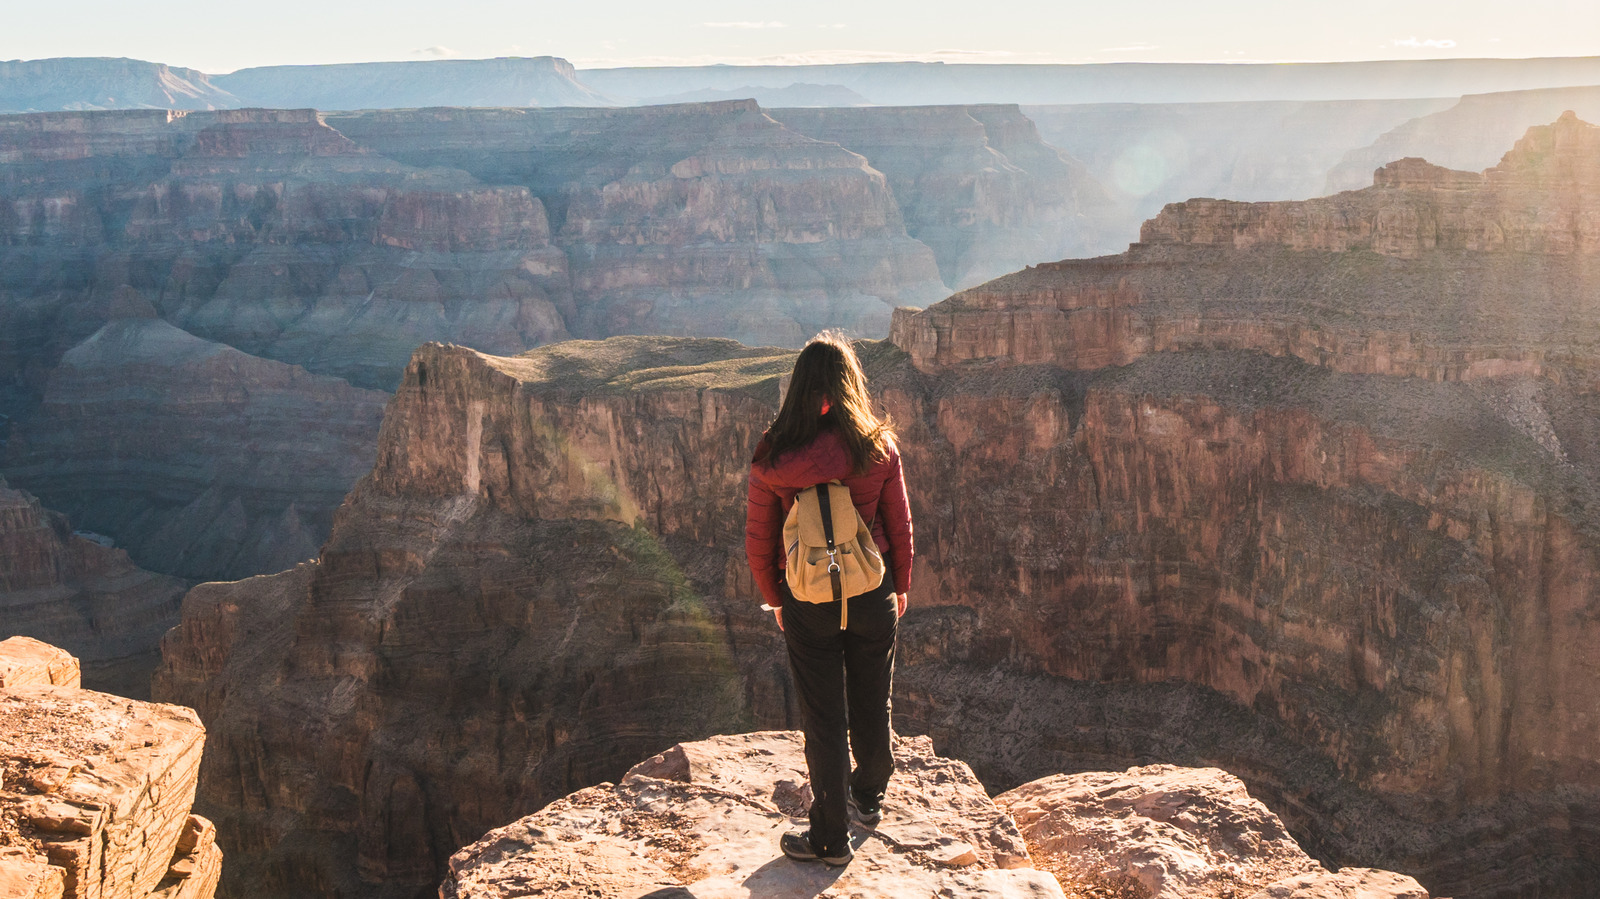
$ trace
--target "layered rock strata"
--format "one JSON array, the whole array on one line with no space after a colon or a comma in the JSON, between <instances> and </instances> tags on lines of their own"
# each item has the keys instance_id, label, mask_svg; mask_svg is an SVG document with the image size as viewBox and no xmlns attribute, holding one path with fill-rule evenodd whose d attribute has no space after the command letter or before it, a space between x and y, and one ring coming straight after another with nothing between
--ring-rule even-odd
<instances>
[{"instance_id":1,"label":"layered rock strata","mask_svg":"<svg viewBox=\"0 0 1600 899\"><path fill-rule=\"evenodd\" d=\"M496 110L395 110L329 115L329 123L367 148L413 165L460 168L489 183L524 185L546 205L555 243L566 251L575 313L566 320L571 333L584 337L645 333L731 337L752 344L795 345L825 326L839 326L865 334L883 334L893 305L930 303L947 293L929 248L910 237L888 181L856 153L785 128L749 100L632 109Z\"/></svg>"},{"instance_id":2,"label":"layered rock strata","mask_svg":"<svg viewBox=\"0 0 1600 899\"><path fill-rule=\"evenodd\" d=\"M278 575L198 587L186 597L183 622L165 641L156 695L194 705L211 730L213 751L205 759L199 808L218 822L230 859L229 882L276 894L416 892L437 883L448 855L490 828L529 813L577 787L619 778L633 762L686 737L749 728L757 707L782 724L787 697L775 636L756 606L724 599L724 579L744 577L723 551L741 534L744 458L763 426L789 354L718 341L618 338L599 344L571 342L508 359L433 344L419 351L387 416L374 469L353 491L318 559Z\"/></svg>"},{"instance_id":3,"label":"layered rock strata","mask_svg":"<svg viewBox=\"0 0 1600 899\"><path fill-rule=\"evenodd\" d=\"M69 649L78 656L47 646L75 685L79 675L79 658L83 658L84 673L92 687L136 698L148 696L150 674L157 661L156 648L162 634L177 622L180 602L190 583L137 568L124 551L74 532L66 516L44 508L31 494L9 488L0 478L0 641L0 646L21 651L22 646L47 647L28 638L39 638ZM0 686L32 682L5 672L7 655L0 654ZM46 677L41 683L64 683L58 677ZM33 666L19 663L19 670L33 670Z\"/></svg>"},{"instance_id":4,"label":"layered rock strata","mask_svg":"<svg viewBox=\"0 0 1600 899\"><path fill-rule=\"evenodd\" d=\"M344 494L369 465L387 395L198 338L156 317L115 319L65 354L51 374L38 409L18 422L18 432L0 456L12 478L87 530L112 536L140 565L194 579L235 578L289 567L316 554ZM143 647L153 651L158 632Z\"/></svg>"},{"instance_id":5,"label":"layered rock strata","mask_svg":"<svg viewBox=\"0 0 1600 899\"><path fill-rule=\"evenodd\" d=\"M1479 176L1408 162L1388 167L1371 190L1300 204L1181 203L1146 225L1144 241L1119 257L1036 267L898 320L893 337L919 371L897 401L907 464L933 484L988 484L919 555L932 604L970 607L962 638L929 648L953 668L907 672L900 713L995 783L1117 755L1211 758L1246 777L1321 857L1399 867L1439 892L1496 897L1540 887L1578 895L1597 842L1594 681L1595 486L1593 313L1586 300L1599 282L1586 225L1600 147L1593 127L1570 119L1532 130L1501 165ZM1010 700L983 686L983 670L1010 662L1033 672ZM1184 723L1165 735L1144 733L1126 717L1146 713ZM1099 722L1082 738L1057 703ZM1207 689L1266 719L1254 723L1207 696ZM1114 683L1097 702L1071 682Z\"/></svg>"},{"instance_id":6,"label":"layered rock strata","mask_svg":"<svg viewBox=\"0 0 1600 899\"><path fill-rule=\"evenodd\" d=\"M366 142L358 145L312 110L140 111L0 117L0 463L13 481L125 546L142 565L182 577L233 578L282 569L309 556L327 534L329 512L366 464L376 417L375 395L222 350L227 347L369 388L391 389L415 346L437 338L507 354L576 333L730 334L752 343L796 344L826 326L884 334L894 304L930 302L947 293L929 247L908 236L889 184L858 155L785 129L747 101L634 110L438 110L352 114L335 119ZM169 361L161 355L183 339L151 318L199 338ZM323 459L295 458L298 445Z\"/></svg>"},{"instance_id":7,"label":"layered rock strata","mask_svg":"<svg viewBox=\"0 0 1600 899\"><path fill-rule=\"evenodd\" d=\"M51 682L8 683L0 689L0 881L18 897L64 897L68 899L211 899L220 874L221 856L210 823L190 813L205 733L196 716L186 709L127 700L78 688L75 678L51 676Z\"/></svg>"},{"instance_id":8,"label":"layered rock strata","mask_svg":"<svg viewBox=\"0 0 1600 899\"><path fill-rule=\"evenodd\" d=\"M1419 114L1378 135L1367 144L1351 148L1326 172L1325 193L1362 188L1369 184L1372 172L1393 159L1418 156L1453 169L1478 170L1493 164L1504 152L1504 148L1524 134L1529 127L1550 121L1570 110L1586 121L1600 120L1600 87L1589 86L1466 95L1431 113Z\"/></svg>"},{"instance_id":9,"label":"layered rock strata","mask_svg":"<svg viewBox=\"0 0 1600 899\"><path fill-rule=\"evenodd\" d=\"M420 171L367 152L321 122L312 110L239 110L208 113L87 113L0 117L0 249L0 306L10 339L0 348L0 364L23 375L44 366L111 316L115 304L149 303L164 319L204 337L371 386L388 387L414 346L430 338L461 340L505 353L565 334L557 307L566 298L565 257L548 243L548 228L539 201L521 188L485 185L458 171Z\"/></svg>"},{"instance_id":10,"label":"layered rock strata","mask_svg":"<svg viewBox=\"0 0 1600 899\"><path fill-rule=\"evenodd\" d=\"M1485 177L1402 163L1369 192L1297 205L1203 204L1171 210L1125 256L1036 268L897 319L893 342L861 345L876 393L898 424L918 528L918 572L901 638L895 718L1002 789L1053 773L1157 761L1226 767L1276 810L1307 852L1331 864L1396 869L1441 895L1586 895L1600 842L1594 598L1600 434L1586 339L1594 283L1583 238L1594 158L1589 126L1566 121L1536 131ZM658 603L580 652L598 577L631 585L677 571L706 615L693 650L653 669L658 682L722 671L720 710L765 727L791 722L775 630L753 601L740 542L746 454L773 411L786 354L661 339L565 345L506 360L439 346L418 353L388 418L374 474L355 491L319 562L273 578L196 590L166 652L163 694L195 704L230 751L207 778L206 801L240 820L310 834L253 856L275 881L366 891L422 880L418 848L472 833L452 804L511 812L503 779L528 768L524 738L502 737L514 716L446 683L428 688L407 659L447 656L465 672L522 686L523 733L567 709L588 665L660 651ZM536 775L546 798L620 775L626 762L597 752L641 734L597 698L580 734L546 730ZM717 726L705 707L649 694L648 737L665 745ZM465 647L547 639L568 625L576 636L542 653L575 680L522 681L529 664ZM561 565L570 613L508 618L501 602L538 606L545 564ZM443 836L345 828L353 795ZM521 539L534 525L586 535L556 564ZM461 722L433 717L453 706L482 738L460 749ZM389 713L408 722L406 746L386 737ZM319 777L341 786L325 797L296 788ZM422 650L417 621L453 649ZM331 861L363 845L359 875ZM505 763L475 751L503 740ZM1490 224L1516 239L1484 244Z\"/></svg>"},{"instance_id":11,"label":"layered rock strata","mask_svg":"<svg viewBox=\"0 0 1600 899\"><path fill-rule=\"evenodd\" d=\"M1034 124L1016 106L883 107L854 109L774 109L770 114L788 128L812 138L833 142L864 156L873 167L885 174L904 215L908 233L934 250L944 282L960 290L1034 263L1084 254L1106 244L1112 225L1110 200L1082 164L1042 141Z\"/></svg>"},{"instance_id":12,"label":"layered rock strata","mask_svg":"<svg viewBox=\"0 0 1600 899\"><path fill-rule=\"evenodd\" d=\"M897 773L890 785L884 820L874 829L852 826L853 861L840 871L786 860L776 850L779 835L802 824L809 799L802 740L794 732L765 732L681 744L631 769L618 784L601 784L560 799L540 811L487 834L453 856L439 895L448 899L526 894L529 889L554 897L597 895L797 895L826 889L861 897L917 895L1062 897L1061 889L1050 875L1034 869L1015 824L995 806L964 764L935 756L927 739L901 740L896 747Z\"/></svg>"},{"instance_id":13,"label":"layered rock strata","mask_svg":"<svg viewBox=\"0 0 1600 899\"><path fill-rule=\"evenodd\" d=\"M1292 355L1331 370L1443 381L1519 374L1541 377L1560 368L1580 389L1592 383L1595 353L1586 326L1600 253L1600 130L1568 115L1554 124L1531 129L1499 165L1480 174L1446 170L1414 158L1385 165L1367 190L1301 202L1245 203L1205 199L1173 204L1143 226L1140 242L1123 255L1038 266L958 295L920 319L905 318L892 337L924 371L987 359L1079 369L1125 364L1152 352L1220 348Z\"/></svg>"}]
</instances>

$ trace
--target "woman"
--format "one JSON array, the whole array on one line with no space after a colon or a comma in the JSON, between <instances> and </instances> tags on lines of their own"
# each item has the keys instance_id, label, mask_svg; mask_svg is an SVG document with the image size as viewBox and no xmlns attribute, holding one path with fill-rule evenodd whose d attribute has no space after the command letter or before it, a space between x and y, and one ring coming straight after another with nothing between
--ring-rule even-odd
<instances>
[{"instance_id":1,"label":"woman","mask_svg":"<svg viewBox=\"0 0 1600 899\"><path fill-rule=\"evenodd\" d=\"M785 833L779 844L789 858L845 865L853 858L848 836L849 807L869 826L880 820L882 799L893 767L890 732L890 692L898 618L905 611L913 558L912 526L899 455L890 422L873 414L861 365L849 343L826 332L811 340L799 353L782 408L755 450L749 481L746 548L752 574L784 634L801 710L812 796L809 831ZM848 487L855 506L885 558L886 574L880 587L847 599L848 628L841 630L841 602L814 603L795 600L784 578L783 524L798 491L834 479ZM851 749L857 766L851 773Z\"/></svg>"}]
</instances>

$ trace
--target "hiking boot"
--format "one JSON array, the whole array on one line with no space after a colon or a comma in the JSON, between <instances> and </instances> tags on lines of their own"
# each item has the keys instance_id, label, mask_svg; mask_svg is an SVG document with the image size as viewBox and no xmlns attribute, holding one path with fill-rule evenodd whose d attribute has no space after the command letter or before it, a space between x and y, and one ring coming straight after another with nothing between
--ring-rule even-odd
<instances>
[{"instance_id":1,"label":"hiking boot","mask_svg":"<svg viewBox=\"0 0 1600 899\"><path fill-rule=\"evenodd\" d=\"M808 831L789 831L780 838L780 848L787 858L799 861L819 860L830 866L839 867L849 864L853 857L853 852L847 839L838 850L826 853L820 852L813 846Z\"/></svg>"},{"instance_id":2,"label":"hiking boot","mask_svg":"<svg viewBox=\"0 0 1600 899\"><path fill-rule=\"evenodd\" d=\"M847 800L849 811L861 825L868 827L875 827L882 820L882 809L881 800L873 802L862 802L852 793Z\"/></svg>"}]
</instances>

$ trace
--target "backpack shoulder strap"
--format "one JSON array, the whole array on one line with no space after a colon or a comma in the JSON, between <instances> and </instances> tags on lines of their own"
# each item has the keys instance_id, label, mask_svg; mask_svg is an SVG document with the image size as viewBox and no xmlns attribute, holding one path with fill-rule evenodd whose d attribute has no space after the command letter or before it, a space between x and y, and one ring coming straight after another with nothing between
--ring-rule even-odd
<instances>
[{"instance_id":1,"label":"backpack shoulder strap","mask_svg":"<svg viewBox=\"0 0 1600 899\"><path fill-rule=\"evenodd\" d=\"M841 568L837 560L837 549L833 525L831 505L831 483L824 483L816 486L817 495L829 560L828 568L834 600L842 600Z\"/></svg>"}]
</instances>

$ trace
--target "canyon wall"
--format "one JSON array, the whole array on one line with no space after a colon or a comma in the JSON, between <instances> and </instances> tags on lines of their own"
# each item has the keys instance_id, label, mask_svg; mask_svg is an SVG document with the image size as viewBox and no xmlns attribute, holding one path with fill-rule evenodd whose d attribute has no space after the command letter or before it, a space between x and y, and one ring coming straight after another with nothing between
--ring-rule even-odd
<instances>
[{"instance_id":1,"label":"canyon wall","mask_svg":"<svg viewBox=\"0 0 1600 899\"><path fill-rule=\"evenodd\" d=\"M82 660L81 671L91 688L136 698L148 697L150 675L158 660L156 650L160 637L177 622L181 599L191 583L143 570L131 563L125 551L106 546L98 535L75 533L67 517L44 508L33 495L8 487L0 478L0 640L21 635L55 644Z\"/></svg>"},{"instance_id":2,"label":"canyon wall","mask_svg":"<svg viewBox=\"0 0 1600 899\"><path fill-rule=\"evenodd\" d=\"M1571 118L1531 131L1498 168L1478 176L1402 161L1364 192L1297 204L1185 204L1168 209L1123 256L1037 267L896 318L892 341L860 345L876 393L898 424L917 525L918 569L901 638L895 724L969 763L992 790L1059 772L1154 761L1216 765L1238 774L1319 860L1401 870L1435 893L1469 897L1585 896L1600 845L1600 682L1595 585L1599 563L1600 405L1594 389L1594 245L1585 222L1596 189L1597 129ZM776 630L757 608L740 542L746 454L772 414L789 355L719 341L631 338L558 345L507 359L440 345L419 350L386 417L375 468L349 497L318 560L269 578L195 588L165 648L156 695L195 705L223 750L207 758L200 799L258 893L420 891L457 845L572 789L621 776L628 753L733 726L781 726L793 720Z\"/></svg>"},{"instance_id":3,"label":"canyon wall","mask_svg":"<svg viewBox=\"0 0 1600 899\"><path fill-rule=\"evenodd\" d=\"M13 424L17 432L0 456L12 478L84 528L110 536L141 565L192 579L232 579L286 568L314 556L348 487L368 469L387 395L201 339L149 314L116 318L62 356L49 377L39 406Z\"/></svg>"},{"instance_id":4,"label":"canyon wall","mask_svg":"<svg viewBox=\"0 0 1600 899\"><path fill-rule=\"evenodd\" d=\"M566 325L581 338L637 333L732 337L747 343L796 345L823 327L838 326L866 334L884 334L893 305L930 303L947 293L928 247L907 236L901 211L887 181L856 153L794 133L748 100L620 110L403 110L329 115L328 122L364 146L412 165L458 167L487 182L523 185L546 204L556 245L567 251L574 310Z\"/></svg>"},{"instance_id":5,"label":"canyon wall","mask_svg":"<svg viewBox=\"0 0 1600 899\"><path fill-rule=\"evenodd\" d=\"M198 587L186 597L183 622L165 641L155 695L194 703L209 726L213 748L203 763L199 808L218 822L233 887L271 895L413 895L437 883L445 861L461 845L582 785L620 777L630 764L690 733L703 736L785 718L786 686L774 633L754 603L729 603L722 584L749 578L726 552L741 535L744 461L767 417L788 352L745 349L730 341L618 338L599 344L572 341L507 359L434 344L419 350L385 419L376 465L343 506L319 559L274 576Z\"/></svg>"},{"instance_id":6,"label":"canyon wall","mask_svg":"<svg viewBox=\"0 0 1600 899\"><path fill-rule=\"evenodd\" d=\"M934 250L944 282L960 290L1034 263L1084 254L1113 240L1104 221L1111 213L1109 198L1079 162L1043 142L1034 123L1015 106L885 107L850 109L774 109L770 114L790 129L819 140L834 142L863 156L888 179L904 215L908 233Z\"/></svg>"},{"instance_id":7,"label":"canyon wall","mask_svg":"<svg viewBox=\"0 0 1600 899\"><path fill-rule=\"evenodd\" d=\"M1324 193L1367 187L1373 170L1392 160L1407 157L1421 157L1450 168L1476 170L1491 166L1500 158L1506 146L1522 136L1529 127L1548 122L1569 110L1588 121L1600 120L1600 87L1590 86L1470 94L1439 109L1396 124L1366 144L1354 146L1327 172Z\"/></svg>"},{"instance_id":8,"label":"canyon wall","mask_svg":"<svg viewBox=\"0 0 1600 899\"><path fill-rule=\"evenodd\" d=\"M0 464L11 480L86 527L113 537L141 565L181 577L229 579L280 570L310 556L328 535L332 509L369 462L381 403L417 344L436 339L506 354L577 334L653 332L736 336L752 344L796 344L827 326L883 334L895 304L931 302L947 294L931 249L906 234L898 203L885 177L852 152L794 133L746 101L633 110L425 110L323 116L311 110L127 111L0 116Z\"/></svg>"}]
</instances>

